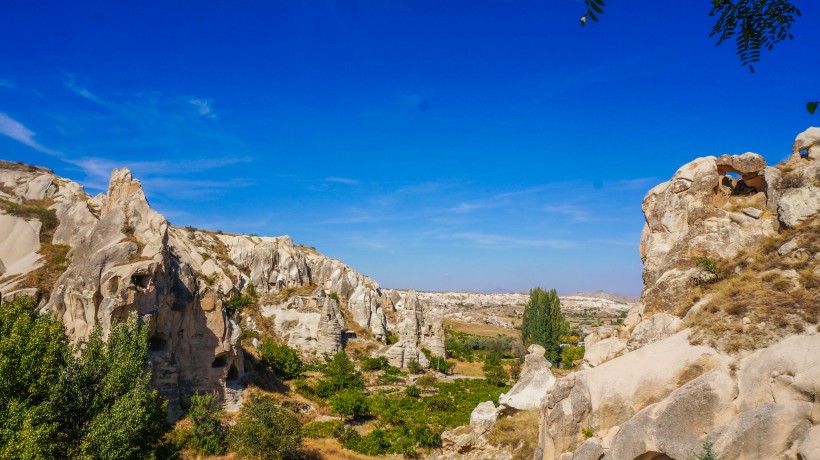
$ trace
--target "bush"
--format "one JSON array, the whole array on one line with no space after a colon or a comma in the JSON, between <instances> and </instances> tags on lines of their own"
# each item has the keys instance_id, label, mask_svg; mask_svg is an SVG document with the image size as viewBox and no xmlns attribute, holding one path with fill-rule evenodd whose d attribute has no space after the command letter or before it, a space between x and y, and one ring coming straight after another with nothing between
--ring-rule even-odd
<instances>
[{"instance_id":1,"label":"bush","mask_svg":"<svg viewBox=\"0 0 820 460\"><path fill-rule=\"evenodd\" d=\"M584 347L578 347L569 345L565 346L561 349L560 360L561 358L561 366L565 369L571 369L575 361L582 360L584 355L585 349Z\"/></svg>"},{"instance_id":2,"label":"bush","mask_svg":"<svg viewBox=\"0 0 820 460\"><path fill-rule=\"evenodd\" d=\"M423 372L423 370L421 366L416 359L411 359L407 364L407 369L413 374L419 374Z\"/></svg>"},{"instance_id":3,"label":"bush","mask_svg":"<svg viewBox=\"0 0 820 460\"><path fill-rule=\"evenodd\" d=\"M712 442L708 441L704 441L701 446L701 450L693 455L696 460L721 460L724 458L714 451Z\"/></svg>"},{"instance_id":4,"label":"bush","mask_svg":"<svg viewBox=\"0 0 820 460\"><path fill-rule=\"evenodd\" d=\"M430 358L430 368L436 371L440 372L444 374L449 374L452 369L455 365L455 363L447 361L445 358L438 356L434 356Z\"/></svg>"},{"instance_id":5,"label":"bush","mask_svg":"<svg viewBox=\"0 0 820 460\"><path fill-rule=\"evenodd\" d=\"M360 417L368 414L367 396L360 390L347 389L339 392L329 398L329 402L335 412L344 417Z\"/></svg>"},{"instance_id":6,"label":"bush","mask_svg":"<svg viewBox=\"0 0 820 460\"><path fill-rule=\"evenodd\" d=\"M316 421L305 424L301 428L302 437L314 439L334 438L336 432L343 428L343 422L336 420L329 420L325 421Z\"/></svg>"},{"instance_id":7,"label":"bush","mask_svg":"<svg viewBox=\"0 0 820 460\"><path fill-rule=\"evenodd\" d=\"M262 358L262 363L269 367L279 376L284 379L292 379L300 377L302 373L303 363L298 353L293 349L285 345L279 344L272 341L266 341L261 346L260 351Z\"/></svg>"},{"instance_id":8,"label":"bush","mask_svg":"<svg viewBox=\"0 0 820 460\"><path fill-rule=\"evenodd\" d=\"M240 410L237 423L230 429L228 437L231 450L237 453L237 458L243 458L284 460L301 458L302 453L300 448L302 436L300 424L295 417L276 403L273 397L263 394L251 393Z\"/></svg>"},{"instance_id":9,"label":"bush","mask_svg":"<svg viewBox=\"0 0 820 460\"><path fill-rule=\"evenodd\" d=\"M191 397L191 405L188 411L188 416L192 424L191 433L185 445L201 455L220 455L225 453L226 447L225 430L220 421L222 410L221 405L209 394L201 394L197 393Z\"/></svg>"},{"instance_id":10,"label":"bush","mask_svg":"<svg viewBox=\"0 0 820 460\"><path fill-rule=\"evenodd\" d=\"M250 296L246 295L240 295L236 294L228 300L223 303L224 308L228 316L233 316L237 313L242 311L246 307L252 304L253 300ZM213 284L213 279L207 283L209 284Z\"/></svg>"},{"instance_id":11,"label":"bush","mask_svg":"<svg viewBox=\"0 0 820 460\"><path fill-rule=\"evenodd\" d=\"M361 373L357 371L354 364L343 351L339 351L330 359L325 367L322 371L331 387L334 391L340 391L344 389L358 389L363 390L365 387Z\"/></svg>"},{"instance_id":12,"label":"bush","mask_svg":"<svg viewBox=\"0 0 820 460\"><path fill-rule=\"evenodd\" d=\"M387 368L390 366L388 360L385 356L380 356L375 358L363 357L361 360L361 367L363 371L369 371L382 370Z\"/></svg>"},{"instance_id":13,"label":"bush","mask_svg":"<svg viewBox=\"0 0 820 460\"><path fill-rule=\"evenodd\" d=\"M497 354L493 354L488 357L483 366L483 369L487 382L491 385L502 387L506 385L509 379L509 375L501 364L499 356Z\"/></svg>"},{"instance_id":14,"label":"bush","mask_svg":"<svg viewBox=\"0 0 820 460\"><path fill-rule=\"evenodd\" d=\"M409 397L416 398L418 398L421 394L421 392L419 388L414 385L412 385L405 388L405 395Z\"/></svg>"}]
</instances>

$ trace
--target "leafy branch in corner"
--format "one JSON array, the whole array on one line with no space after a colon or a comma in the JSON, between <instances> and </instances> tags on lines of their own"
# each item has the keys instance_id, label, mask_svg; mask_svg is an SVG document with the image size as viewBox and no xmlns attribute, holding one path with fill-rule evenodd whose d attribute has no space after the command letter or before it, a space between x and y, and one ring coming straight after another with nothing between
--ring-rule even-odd
<instances>
[{"instance_id":1,"label":"leafy branch in corner","mask_svg":"<svg viewBox=\"0 0 820 460\"><path fill-rule=\"evenodd\" d=\"M734 37L736 45L736 53L740 60L742 66L748 66L750 72L754 72L754 63L759 62L762 49L772 50L777 43L794 38L790 31L792 24L802 15L801 11L788 0L712 0L712 8L708 16L718 18L709 36L718 36L717 46ZM587 13L580 18L581 25L585 26L588 19L598 23L598 15L603 14L604 0L584 0ZM820 101L809 101L805 106L810 115L816 112Z\"/></svg>"},{"instance_id":2,"label":"leafy branch in corner","mask_svg":"<svg viewBox=\"0 0 820 460\"><path fill-rule=\"evenodd\" d=\"M588 19L598 22L598 18L595 14L603 14L603 8L601 7L605 6L604 0L585 0L586 14L582 17L580 21L582 26L586 26L585 25Z\"/></svg>"},{"instance_id":3,"label":"leafy branch in corner","mask_svg":"<svg viewBox=\"0 0 820 460\"><path fill-rule=\"evenodd\" d=\"M802 16L801 11L788 0L713 0L713 7L709 14L711 17L718 16L710 36L719 36L717 46L734 37L737 48L737 54L743 66L748 66L751 72L755 72L752 64L760 60L760 53L762 49L772 50L775 44L788 39L793 39L790 29L796 18Z\"/></svg>"}]
</instances>

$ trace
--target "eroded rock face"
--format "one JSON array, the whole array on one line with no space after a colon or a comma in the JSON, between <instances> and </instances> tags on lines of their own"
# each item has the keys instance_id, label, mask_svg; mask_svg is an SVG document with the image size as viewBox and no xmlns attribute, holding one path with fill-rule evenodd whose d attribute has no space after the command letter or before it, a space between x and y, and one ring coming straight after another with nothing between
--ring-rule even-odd
<instances>
[{"instance_id":1,"label":"eroded rock face","mask_svg":"<svg viewBox=\"0 0 820 460\"><path fill-rule=\"evenodd\" d=\"M399 367L407 367L410 361L416 361L423 367L429 367L429 361L421 350L426 348L435 356L446 356L444 344L444 332L441 312L421 304L414 290L409 290L400 304L404 305L401 311L402 319L397 328L399 335L399 341L390 347L384 354L388 359L391 365Z\"/></svg>"},{"instance_id":2,"label":"eroded rock face","mask_svg":"<svg viewBox=\"0 0 820 460\"><path fill-rule=\"evenodd\" d=\"M701 275L701 269L692 261L697 257L729 258L738 253L742 248L776 232L780 224L775 215L777 205L767 198L775 192L767 178L779 176L778 170L767 166L762 156L752 153L737 156L705 157L697 159L680 168L670 180L655 187L648 192L642 206L646 219L640 245L640 255L644 263L643 273L644 285L642 301L650 311L670 311L678 307L686 298L693 279ZM769 217L762 216L758 219L733 210L731 204L742 198L746 204L757 203L758 210L770 210ZM735 180L725 175L733 172L743 178Z\"/></svg>"},{"instance_id":3,"label":"eroded rock face","mask_svg":"<svg viewBox=\"0 0 820 460\"><path fill-rule=\"evenodd\" d=\"M87 337L94 326L99 324L106 335L113 321L125 319L129 313L134 312L150 325L152 333L151 359L153 384L169 401L169 413L178 415L194 391L205 391L225 400L230 381L238 379L244 367L239 342L241 330L223 311L221 300L214 290L196 277L190 266L173 255L168 240L168 222L150 207L139 182L133 179L129 170L114 170L98 221L89 229L86 237L74 246L69 267L56 283L48 305L63 322L71 338L82 340Z\"/></svg>"},{"instance_id":4,"label":"eroded rock face","mask_svg":"<svg viewBox=\"0 0 820 460\"><path fill-rule=\"evenodd\" d=\"M526 410L538 408L541 400L552 388L556 380L551 371L551 364L544 356L546 351L542 346L534 344L530 346L518 380L508 393L500 395L498 399L501 411L518 410Z\"/></svg>"},{"instance_id":5,"label":"eroded rock face","mask_svg":"<svg viewBox=\"0 0 820 460\"><path fill-rule=\"evenodd\" d=\"M639 250L644 263L642 304L630 310L619 332L624 338L592 336L585 357L598 366L559 378L541 407L540 438L536 459L613 459L690 458L708 439L723 458L742 459L775 458L814 458L818 454L820 413L820 338L815 325L807 324L804 332L744 355L731 356L704 345L693 346L688 342L689 329L680 330L715 298L711 292L699 299L690 297L690 287L699 282L708 282L709 271L694 262L695 258L732 259L742 249L777 233L779 229L815 219L820 210L820 166L811 152L820 151L820 130L813 128L797 137L794 152L805 151L777 169L767 166L758 154L699 158L681 168L671 180L651 189L642 205L647 219ZM777 249L777 256L801 262L817 256L803 246L813 235L797 234ZM799 274L794 270L769 270L800 288ZM738 334L745 334L752 319L738 317ZM586 440L581 430L590 430L594 436Z\"/></svg>"},{"instance_id":6,"label":"eroded rock face","mask_svg":"<svg viewBox=\"0 0 820 460\"><path fill-rule=\"evenodd\" d=\"M282 338L289 346L304 354L321 356L326 354L331 356L342 348L342 327L344 319L335 300L325 297L317 297L297 296L275 305L263 305L260 310L263 317L270 318L278 337Z\"/></svg>"}]
</instances>

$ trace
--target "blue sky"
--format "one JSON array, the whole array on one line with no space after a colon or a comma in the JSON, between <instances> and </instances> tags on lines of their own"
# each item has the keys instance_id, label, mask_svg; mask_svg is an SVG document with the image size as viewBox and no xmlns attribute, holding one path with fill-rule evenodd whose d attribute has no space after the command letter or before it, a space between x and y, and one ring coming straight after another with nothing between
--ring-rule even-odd
<instances>
[{"instance_id":1,"label":"blue sky","mask_svg":"<svg viewBox=\"0 0 820 460\"><path fill-rule=\"evenodd\" d=\"M639 206L647 190L696 156L757 151L773 162L787 156L796 133L820 122L804 110L805 101L820 99L817 20L820 8L815 2L795 1L805 14L794 27L795 40L764 54L753 75L740 65L731 43L715 48L708 0L609 2L601 23L580 27L582 0L488 1L368 0L267 2L207 1L9 2L0 23L0 158L44 165L83 184L92 193L103 191L112 168L128 165L143 182L151 204L176 225L264 235L287 234L376 278L383 286L438 290L528 289L537 285L565 291L604 289L633 295L641 291L641 263L636 250L644 220Z\"/></svg>"}]
</instances>

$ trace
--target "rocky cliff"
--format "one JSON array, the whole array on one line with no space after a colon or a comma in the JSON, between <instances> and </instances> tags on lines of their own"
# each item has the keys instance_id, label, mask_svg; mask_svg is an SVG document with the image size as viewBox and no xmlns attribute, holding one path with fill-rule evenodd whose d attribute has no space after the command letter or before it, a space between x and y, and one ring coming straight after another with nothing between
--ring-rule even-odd
<instances>
[{"instance_id":1,"label":"rocky cliff","mask_svg":"<svg viewBox=\"0 0 820 460\"><path fill-rule=\"evenodd\" d=\"M442 318L413 299L383 291L374 280L308 247L295 245L289 236L267 238L174 227L150 207L140 183L125 169L114 171L106 194L91 198L78 184L59 177L47 169L0 161L0 296L30 295L37 297L42 309L57 314L74 340L83 340L97 324L106 332L113 322L134 313L151 326L151 366L154 386L167 398L172 416L181 413L194 391L206 391L222 399L228 407L235 407L242 396L243 360L241 325L271 334L265 339L287 343L307 356L331 354L342 348L347 329L355 331L358 340L384 344L391 330L398 328L398 343L389 352L393 362L400 348L403 363L422 348L444 355ZM230 302L251 295L255 301L246 311L237 312ZM396 310L397 302L407 306L403 312Z\"/></svg>"},{"instance_id":2,"label":"rocky cliff","mask_svg":"<svg viewBox=\"0 0 820 460\"><path fill-rule=\"evenodd\" d=\"M820 308L820 129L812 128L797 137L792 159L773 168L755 153L700 158L680 168L670 180L650 190L643 203L646 222L639 250L644 263L642 303L631 310L623 326L610 337L588 337L584 368L558 380L542 400L537 459L585 460L616 459L691 459L707 440L725 459L818 458L820 438L820 336L817 332Z\"/></svg>"}]
</instances>

